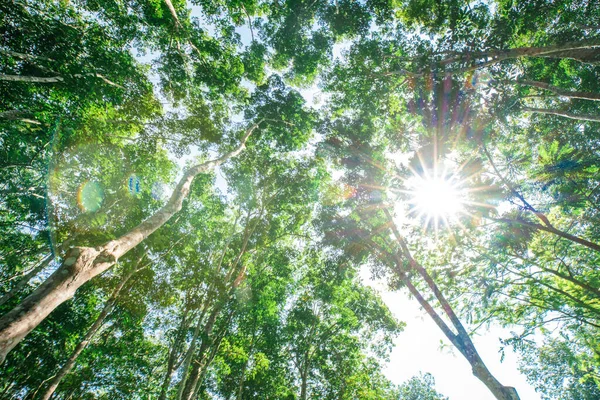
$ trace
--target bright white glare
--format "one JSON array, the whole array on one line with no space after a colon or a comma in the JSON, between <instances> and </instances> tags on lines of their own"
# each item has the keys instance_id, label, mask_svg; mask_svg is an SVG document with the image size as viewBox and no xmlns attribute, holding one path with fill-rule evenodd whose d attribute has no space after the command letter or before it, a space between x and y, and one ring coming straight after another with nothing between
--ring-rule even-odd
<instances>
[{"instance_id":1,"label":"bright white glare","mask_svg":"<svg viewBox=\"0 0 600 400\"><path fill-rule=\"evenodd\" d=\"M450 180L442 178L427 178L425 179L418 179L412 191L412 198L410 202L415 211L430 218L443 219L454 217L463 210L463 204L460 191L456 184Z\"/></svg>"},{"instance_id":2,"label":"bright white glare","mask_svg":"<svg viewBox=\"0 0 600 400\"><path fill-rule=\"evenodd\" d=\"M466 214L465 205L467 202L465 196L465 191L461 184L462 182L457 175L442 173L440 174L435 171L424 171L423 177L416 173L406 181L407 190L405 191L408 195L409 214L416 215L418 221L422 219L424 230L432 223L436 233L440 225L449 226L452 222L456 222L460 224L459 220L460 214Z\"/></svg>"}]
</instances>

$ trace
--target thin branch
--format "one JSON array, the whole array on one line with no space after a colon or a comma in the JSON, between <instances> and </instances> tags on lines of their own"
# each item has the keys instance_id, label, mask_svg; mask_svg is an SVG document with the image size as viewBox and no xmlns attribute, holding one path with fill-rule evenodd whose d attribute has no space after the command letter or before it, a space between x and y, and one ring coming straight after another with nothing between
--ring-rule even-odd
<instances>
[{"instance_id":1,"label":"thin branch","mask_svg":"<svg viewBox=\"0 0 600 400\"><path fill-rule=\"evenodd\" d=\"M600 122L600 116L593 115L587 114L576 114L571 112L553 109L544 109L528 107L523 107L521 111L527 112L554 115L566 118L585 121L596 122Z\"/></svg>"},{"instance_id":2,"label":"thin branch","mask_svg":"<svg viewBox=\"0 0 600 400\"><path fill-rule=\"evenodd\" d=\"M576 98L594 101L600 101L600 94L596 93L566 90L549 84L548 83L530 80L520 80L516 82L523 85L531 86L550 91L560 96L572 98Z\"/></svg>"},{"instance_id":3,"label":"thin branch","mask_svg":"<svg viewBox=\"0 0 600 400\"><path fill-rule=\"evenodd\" d=\"M16 75L12 75L0 74L0 81L22 82L35 83L53 83L64 82L65 78L61 76L44 77L30 76ZM89 73L85 74L75 74L71 76L78 78L82 78L88 76L92 76L98 78L102 80L109 85L124 89L124 87L108 79L104 76L98 73Z\"/></svg>"},{"instance_id":4,"label":"thin branch","mask_svg":"<svg viewBox=\"0 0 600 400\"><path fill-rule=\"evenodd\" d=\"M181 28L182 26L178 17L175 9L171 1L169 0L164 0L165 3L169 9L174 21L177 28Z\"/></svg>"},{"instance_id":5,"label":"thin branch","mask_svg":"<svg viewBox=\"0 0 600 400\"><path fill-rule=\"evenodd\" d=\"M251 35L252 41L253 43L255 40L254 35L252 27L252 23L251 18L245 7L242 2L241 7L241 8L246 15L248 20L248 24Z\"/></svg>"}]
</instances>

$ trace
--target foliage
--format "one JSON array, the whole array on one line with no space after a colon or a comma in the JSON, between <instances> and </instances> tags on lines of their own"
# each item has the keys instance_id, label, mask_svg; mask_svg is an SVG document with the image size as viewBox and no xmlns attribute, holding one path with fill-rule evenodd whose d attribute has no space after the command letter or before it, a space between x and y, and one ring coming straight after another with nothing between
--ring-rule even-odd
<instances>
[{"instance_id":1,"label":"foliage","mask_svg":"<svg viewBox=\"0 0 600 400\"><path fill-rule=\"evenodd\" d=\"M10 352L0 371L0 398L39 398L96 321L102 322L54 393L54 398L100 398L445 399L434 387L434 377L426 373L395 386L383 367L404 324L358 276L368 269L394 291L409 291L441 329L453 327L447 337L478 371L483 369L468 347L470 331L493 324L509 327L513 335L504 341L520 355L520 370L545 399L594 399L599 397L600 255L600 115L600 8L596 2L577 0L546 1L318 0L257 1L167 0L136 1L76 0L69 1L15 0L0 5L0 319L37 296L36 288L51 283L76 248L99 249L153 220L161 223L104 273L82 286L71 300L64 301ZM444 218L415 206L415 178L450 174L461 190L460 212ZM188 187L177 180L209 159L224 163L193 176ZM139 267L119 293L108 316L101 313L124 275ZM160 220L171 193L182 193L181 209ZM318 91L325 101L319 107L306 101ZM0 324L0 348L8 327Z\"/></svg>"}]
</instances>

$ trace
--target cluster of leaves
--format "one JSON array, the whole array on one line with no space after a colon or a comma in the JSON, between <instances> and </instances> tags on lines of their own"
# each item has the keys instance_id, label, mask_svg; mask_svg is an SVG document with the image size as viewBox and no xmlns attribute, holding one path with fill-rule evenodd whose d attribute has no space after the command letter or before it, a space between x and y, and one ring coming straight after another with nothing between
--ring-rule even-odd
<instances>
[{"instance_id":1,"label":"cluster of leaves","mask_svg":"<svg viewBox=\"0 0 600 400\"><path fill-rule=\"evenodd\" d=\"M382 0L190 1L14 1L0 5L0 276L2 315L15 307L45 279L72 246L98 246L127 232L162 209L179 171L237 147L244 131L255 126L238 154L217 170L196 176L180 211L119 261L119 265L83 287L72 300L61 305L9 355L0 374L0 398L35 398L50 389L52 380L84 341L86 345L55 389L56 398L121 398L442 399L430 375L417 376L397 388L383 375L382 365L402 327L375 293L358 280L359 269L369 266L395 290L414 285L411 294L433 287L416 277L429 276L452 309L472 328L492 322L513 328L515 336L505 341L522 354L521 370L546 398L597 398L600 379L596 329L600 326L600 176L599 172L600 6L589 1L482 1ZM424 220L402 207L411 200L405 186L411 176L453 164L469 194L458 224ZM327 93L327 104L318 110L309 107L298 89L316 84ZM424 269L418 273L409 257L396 263L376 250L386 248L405 254L409 249ZM90 209L81 198L87 182L96 185L96 208ZM407 239L391 245L388 230L395 223ZM443 297L436 292L420 300L433 304ZM544 342L530 339L540 332Z\"/></svg>"}]
</instances>

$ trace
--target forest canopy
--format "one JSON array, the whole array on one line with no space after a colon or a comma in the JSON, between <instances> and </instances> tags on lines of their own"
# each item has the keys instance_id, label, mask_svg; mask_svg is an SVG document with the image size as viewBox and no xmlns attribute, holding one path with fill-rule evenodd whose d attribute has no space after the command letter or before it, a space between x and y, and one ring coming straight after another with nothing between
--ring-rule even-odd
<instances>
[{"instance_id":1,"label":"forest canopy","mask_svg":"<svg viewBox=\"0 0 600 400\"><path fill-rule=\"evenodd\" d=\"M518 370L542 399L591 400L600 396L600 3L586 0L477 1L387 0L131 0L8 0L0 3L0 399L340 399L444 400L428 370L399 382L385 366L409 321L393 312L371 281L383 282L388 292L414 301L493 399L523 400L515 386L487 365L473 338L492 326L506 328L501 344L518 356Z\"/></svg>"}]
</instances>

